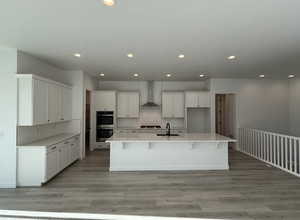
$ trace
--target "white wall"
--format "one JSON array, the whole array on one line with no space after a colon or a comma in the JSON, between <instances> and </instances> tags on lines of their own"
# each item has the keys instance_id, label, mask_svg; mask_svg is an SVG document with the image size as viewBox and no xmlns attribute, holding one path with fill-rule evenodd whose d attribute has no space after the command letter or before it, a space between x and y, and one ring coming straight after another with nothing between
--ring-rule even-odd
<instances>
[{"instance_id":1,"label":"white wall","mask_svg":"<svg viewBox=\"0 0 300 220\"><path fill-rule=\"evenodd\" d=\"M60 82L68 84L70 84L70 81L69 76L66 75L63 70L52 65L42 60L27 53L20 51L18 51L18 62L17 71L18 73L27 74L33 74L37 75Z\"/></svg>"},{"instance_id":2,"label":"white wall","mask_svg":"<svg viewBox=\"0 0 300 220\"><path fill-rule=\"evenodd\" d=\"M290 79L289 83L290 89L289 93L290 109L290 134L296 136L300 137L300 79Z\"/></svg>"},{"instance_id":3,"label":"white wall","mask_svg":"<svg viewBox=\"0 0 300 220\"><path fill-rule=\"evenodd\" d=\"M215 116L214 112L215 106L215 102L214 98L216 93L224 94L229 93L236 94L236 104L237 124L237 128L241 127L262 129L264 130L282 133L289 134L289 88L288 81L282 80L258 79L212 79L210 80L212 95L212 121L211 119L213 131L215 131Z\"/></svg>"},{"instance_id":4,"label":"white wall","mask_svg":"<svg viewBox=\"0 0 300 220\"><path fill-rule=\"evenodd\" d=\"M17 65L17 52L15 49L3 48L0 47L0 90L1 98L0 107L1 111L0 118L0 188L16 188L16 133L17 111L17 83L16 79Z\"/></svg>"}]
</instances>

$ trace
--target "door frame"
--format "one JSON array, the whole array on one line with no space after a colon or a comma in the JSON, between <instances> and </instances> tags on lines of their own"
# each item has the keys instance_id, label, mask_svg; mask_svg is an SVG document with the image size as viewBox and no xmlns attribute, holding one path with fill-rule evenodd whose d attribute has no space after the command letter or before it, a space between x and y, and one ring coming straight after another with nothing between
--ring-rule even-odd
<instances>
[{"instance_id":1,"label":"door frame","mask_svg":"<svg viewBox=\"0 0 300 220\"><path fill-rule=\"evenodd\" d=\"M92 90L88 89L85 89L84 94L84 117L83 122L84 120L83 127L83 132L84 130L82 137L83 135L84 142L83 140L84 145L83 150L83 158L87 157L86 156L86 140L85 136L86 132L86 112L87 94L89 91L90 95L90 124L91 128L89 137L90 139L89 150L92 151L92 119Z\"/></svg>"}]
</instances>

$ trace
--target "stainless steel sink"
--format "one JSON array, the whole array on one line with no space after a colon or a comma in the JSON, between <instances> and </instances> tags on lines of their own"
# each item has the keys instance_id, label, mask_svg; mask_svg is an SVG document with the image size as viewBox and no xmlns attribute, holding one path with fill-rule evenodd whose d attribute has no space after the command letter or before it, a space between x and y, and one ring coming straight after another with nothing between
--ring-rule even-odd
<instances>
[{"instance_id":1,"label":"stainless steel sink","mask_svg":"<svg viewBox=\"0 0 300 220\"><path fill-rule=\"evenodd\" d=\"M179 136L179 134L157 134L157 136Z\"/></svg>"}]
</instances>

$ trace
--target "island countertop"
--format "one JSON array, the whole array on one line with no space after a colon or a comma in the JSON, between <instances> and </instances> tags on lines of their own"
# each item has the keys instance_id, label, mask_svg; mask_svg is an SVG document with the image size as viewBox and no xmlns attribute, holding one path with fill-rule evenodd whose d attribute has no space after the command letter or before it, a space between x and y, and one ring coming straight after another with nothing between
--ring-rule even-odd
<instances>
[{"instance_id":1,"label":"island countertop","mask_svg":"<svg viewBox=\"0 0 300 220\"><path fill-rule=\"evenodd\" d=\"M236 142L236 140L218 134L212 133L180 133L179 136L157 136L156 134L150 133L115 133L112 137L107 140L107 142Z\"/></svg>"}]
</instances>

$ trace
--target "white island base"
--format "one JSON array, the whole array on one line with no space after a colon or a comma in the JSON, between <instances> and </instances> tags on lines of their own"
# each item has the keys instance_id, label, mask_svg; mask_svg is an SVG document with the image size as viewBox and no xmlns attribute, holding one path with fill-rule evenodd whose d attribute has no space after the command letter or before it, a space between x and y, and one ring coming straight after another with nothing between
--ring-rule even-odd
<instances>
[{"instance_id":1,"label":"white island base","mask_svg":"<svg viewBox=\"0 0 300 220\"><path fill-rule=\"evenodd\" d=\"M170 137L156 138L148 141L144 140L126 140L116 136L108 141L111 143L110 160L110 171L159 171L182 170L225 170L229 169L228 160L228 141L232 139L217 140L218 138L214 140L209 139L205 140L181 140L177 137Z\"/></svg>"}]
</instances>

